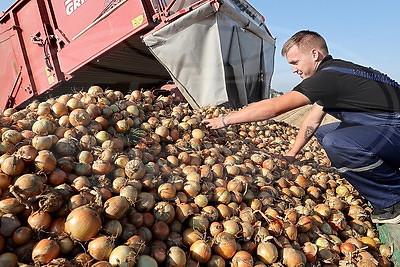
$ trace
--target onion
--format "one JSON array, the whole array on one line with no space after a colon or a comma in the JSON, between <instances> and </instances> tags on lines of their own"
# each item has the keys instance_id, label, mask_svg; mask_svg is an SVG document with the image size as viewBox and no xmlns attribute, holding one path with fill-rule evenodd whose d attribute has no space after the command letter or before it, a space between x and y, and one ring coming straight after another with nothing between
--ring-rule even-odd
<instances>
[{"instance_id":1,"label":"onion","mask_svg":"<svg viewBox=\"0 0 400 267\"><path fill-rule=\"evenodd\" d=\"M55 145L55 150L59 155L64 156L77 155L75 154L79 151L78 147L77 142L74 138L68 137L70 138L63 138L59 140L58 141Z\"/></svg>"},{"instance_id":2,"label":"onion","mask_svg":"<svg viewBox=\"0 0 400 267\"><path fill-rule=\"evenodd\" d=\"M110 220L105 224L103 228L104 228L105 233L114 237L118 237L122 234L123 230L121 223L117 220Z\"/></svg>"},{"instance_id":3,"label":"onion","mask_svg":"<svg viewBox=\"0 0 400 267\"><path fill-rule=\"evenodd\" d=\"M232 266L235 267L252 267L254 263L253 258L250 253L249 253L246 251L238 251L234 256L232 259Z\"/></svg>"},{"instance_id":4,"label":"onion","mask_svg":"<svg viewBox=\"0 0 400 267\"><path fill-rule=\"evenodd\" d=\"M226 232L221 232L216 236L214 241L213 250L219 255L225 259L229 259L233 257L235 255L236 251L236 242L234 236Z\"/></svg>"},{"instance_id":5,"label":"onion","mask_svg":"<svg viewBox=\"0 0 400 267\"><path fill-rule=\"evenodd\" d=\"M19 266L18 265L18 256L13 253L7 252L0 255L0 266L15 267Z\"/></svg>"},{"instance_id":6,"label":"onion","mask_svg":"<svg viewBox=\"0 0 400 267\"><path fill-rule=\"evenodd\" d=\"M40 194L44 189L44 179L37 175L33 174L25 174L21 176L15 181L13 188L12 186L12 190L24 199L27 199L33 196Z\"/></svg>"},{"instance_id":7,"label":"onion","mask_svg":"<svg viewBox=\"0 0 400 267\"><path fill-rule=\"evenodd\" d=\"M7 158L1 163L1 171L6 174L12 176L17 176L23 173L25 166L25 165L22 159L16 156L11 156Z\"/></svg>"},{"instance_id":8,"label":"onion","mask_svg":"<svg viewBox=\"0 0 400 267\"><path fill-rule=\"evenodd\" d=\"M166 265L172 267L182 267L186 265L186 255L184 251L180 248L177 246L171 246L167 252Z\"/></svg>"},{"instance_id":9,"label":"onion","mask_svg":"<svg viewBox=\"0 0 400 267\"><path fill-rule=\"evenodd\" d=\"M240 230L239 225L236 221L232 220L227 220L223 222L224 232L231 234L232 236L236 236Z\"/></svg>"},{"instance_id":10,"label":"onion","mask_svg":"<svg viewBox=\"0 0 400 267\"><path fill-rule=\"evenodd\" d=\"M160 202L156 204L154 208L154 215L157 220L163 221L167 223L171 223L174 220L175 216L175 210L172 205L166 202Z\"/></svg>"},{"instance_id":11,"label":"onion","mask_svg":"<svg viewBox=\"0 0 400 267\"><path fill-rule=\"evenodd\" d=\"M134 253L133 249L128 246L124 245L121 245L114 248L109 256L109 263L110 263L114 266L120 266L120 264L123 264L123 266L134 266L133 260L134 258Z\"/></svg>"},{"instance_id":12,"label":"onion","mask_svg":"<svg viewBox=\"0 0 400 267\"><path fill-rule=\"evenodd\" d=\"M181 203L176 206L176 218L179 222L183 222L186 218L194 213L193 210L193 209L190 205L185 203Z\"/></svg>"},{"instance_id":13,"label":"onion","mask_svg":"<svg viewBox=\"0 0 400 267\"><path fill-rule=\"evenodd\" d=\"M101 226L101 219L99 214L94 210L88 207L80 207L73 210L68 216L65 223L65 231L74 239L81 241L88 241L97 234Z\"/></svg>"},{"instance_id":14,"label":"onion","mask_svg":"<svg viewBox=\"0 0 400 267\"><path fill-rule=\"evenodd\" d=\"M169 227L166 223L162 221L159 221L155 223L152 228L153 236L157 239L162 240L164 239L169 235L170 231Z\"/></svg>"},{"instance_id":15,"label":"onion","mask_svg":"<svg viewBox=\"0 0 400 267\"><path fill-rule=\"evenodd\" d=\"M97 160L93 162L92 166L92 170L94 174L103 175L105 175L111 172L112 168L112 166L110 162L103 160Z\"/></svg>"},{"instance_id":16,"label":"onion","mask_svg":"<svg viewBox=\"0 0 400 267\"><path fill-rule=\"evenodd\" d=\"M12 144L8 142L1 142L0 145L0 154L6 154L4 153L12 154L15 150L15 145Z\"/></svg>"},{"instance_id":17,"label":"onion","mask_svg":"<svg viewBox=\"0 0 400 267\"><path fill-rule=\"evenodd\" d=\"M174 198L176 194L176 189L172 184L168 183L163 183L158 189L158 193L161 197L165 199L170 200Z\"/></svg>"},{"instance_id":18,"label":"onion","mask_svg":"<svg viewBox=\"0 0 400 267\"><path fill-rule=\"evenodd\" d=\"M138 191L134 186L128 185L123 187L120 190L120 196L124 197L131 203L135 203L138 196Z\"/></svg>"},{"instance_id":19,"label":"onion","mask_svg":"<svg viewBox=\"0 0 400 267\"><path fill-rule=\"evenodd\" d=\"M0 231L0 235L7 237L11 236L17 228L21 226L21 222L19 220L15 215L9 214L5 214L0 217L0 226L1 224Z\"/></svg>"},{"instance_id":20,"label":"onion","mask_svg":"<svg viewBox=\"0 0 400 267\"><path fill-rule=\"evenodd\" d=\"M57 161L53 153L47 150L41 150L43 151L39 151L38 155L35 159L35 166L37 169L46 173L50 173L52 171L56 168Z\"/></svg>"},{"instance_id":21,"label":"onion","mask_svg":"<svg viewBox=\"0 0 400 267\"><path fill-rule=\"evenodd\" d=\"M71 124L72 125L76 127L77 126L85 126L89 124L91 119L91 118L88 112L85 110L81 108L77 108L77 109L72 110L69 116L69 120Z\"/></svg>"},{"instance_id":22,"label":"onion","mask_svg":"<svg viewBox=\"0 0 400 267\"><path fill-rule=\"evenodd\" d=\"M198 206L203 208L208 205L208 198L204 195L200 195L196 196L194 200L196 205L198 205Z\"/></svg>"},{"instance_id":23,"label":"onion","mask_svg":"<svg viewBox=\"0 0 400 267\"><path fill-rule=\"evenodd\" d=\"M66 254L70 253L73 249L74 247L74 243L71 238L67 237L64 237L58 240L58 244L60 248L60 253L62 254Z\"/></svg>"},{"instance_id":24,"label":"onion","mask_svg":"<svg viewBox=\"0 0 400 267\"><path fill-rule=\"evenodd\" d=\"M182 233L183 242L186 246L190 246L195 242L202 239L202 235L198 230L194 230L189 228Z\"/></svg>"},{"instance_id":25,"label":"onion","mask_svg":"<svg viewBox=\"0 0 400 267\"><path fill-rule=\"evenodd\" d=\"M114 196L116 197L112 197L105 202L104 207L104 213L107 218L112 219L119 219L123 217L130 207L130 205L128 201L125 197L121 196Z\"/></svg>"},{"instance_id":26,"label":"onion","mask_svg":"<svg viewBox=\"0 0 400 267\"><path fill-rule=\"evenodd\" d=\"M88 245L88 251L89 253L94 259L99 260L107 260L109 257L115 246L114 247L114 242L112 238L105 236L99 236L90 241Z\"/></svg>"},{"instance_id":27,"label":"onion","mask_svg":"<svg viewBox=\"0 0 400 267\"><path fill-rule=\"evenodd\" d=\"M312 220L309 216L301 216L298 221L296 227L297 225L297 230L300 232L306 232L310 230L312 226L313 225Z\"/></svg>"},{"instance_id":28,"label":"onion","mask_svg":"<svg viewBox=\"0 0 400 267\"><path fill-rule=\"evenodd\" d=\"M22 245L28 243L32 238L32 229L31 229L28 227L20 227L14 231L12 238L15 244L18 245Z\"/></svg>"},{"instance_id":29,"label":"onion","mask_svg":"<svg viewBox=\"0 0 400 267\"><path fill-rule=\"evenodd\" d=\"M257 254L259 259L266 264L271 264L277 261L278 257L278 251L275 245L270 242L261 242L257 247Z\"/></svg>"},{"instance_id":30,"label":"onion","mask_svg":"<svg viewBox=\"0 0 400 267\"><path fill-rule=\"evenodd\" d=\"M22 139L22 134L15 130L6 130L2 135L2 141L8 142L15 145L15 144L19 143Z\"/></svg>"},{"instance_id":31,"label":"onion","mask_svg":"<svg viewBox=\"0 0 400 267\"><path fill-rule=\"evenodd\" d=\"M60 117L64 115L68 114L68 108L64 103L58 102L52 105L51 109L56 116Z\"/></svg>"},{"instance_id":32,"label":"onion","mask_svg":"<svg viewBox=\"0 0 400 267\"><path fill-rule=\"evenodd\" d=\"M34 147L30 145L25 145L20 148L19 148L17 152L17 156L21 158L24 162L29 163L33 162L36 157L38 153L37 149Z\"/></svg>"},{"instance_id":33,"label":"onion","mask_svg":"<svg viewBox=\"0 0 400 267\"><path fill-rule=\"evenodd\" d=\"M137 232L140 237L142 237L145 242L149 243L153 238L153 234L149 228L143 227L139 227L138 231Z\"/></svg>"},{"instance_id":34,"label":"onion","mask_svg":"<svg viewBox=\"0 0 400 267\"><path fill-rule=\"evenodd\" d=\"M0 173L0 189L7 189L11 183L11 176L8 175L4 173Z\"/></svg>"},{"instance_id":35,"label":"onion","mask_svg":"<svg viewBox=\"0 0 400 267\"><path fill-rule=\"evenodd\" d=\"M51 223L51 216L49 213L42 211L37 211L33 213L28 217L28 223L32 229L37 230L47 230L49 227Z\"/></svg>"},{"instance_id":36,"label":"onion","mask_svg":"<svg viewBox=\"0 0 400 267\"><path fill-rule=\"evenodd\" d=\"M282 254L283 262L284 264L289 267L304 266L306 263L306 258L302 252L292 248L283 248L283 256Z\"/></svg>"},{"instance_id":37,"label":"onion","mask_svg":"<svg viewBox=\"0 0 400 267\"><path fill-rule=\"evenodd\" d=\"M135 159L128 162L125 167L125 172L128 177L132 179L141 179L145 174L146 170L145 166L142 161L138 159Z\"/></svg>"},{"instance_id":38,"label":"onion","mask_svg":"<svg viewBox=\"0 0 400 267\"><path fill-rule=\"evenodd\" d=\"M201 263L205 263L208 262L211 257L211 249L209 245L203 240L199 240L195 242L190 246L190 256L195 260Z\"/></svg>"},{"instance_id":39,"label":"onion","mask_svg":"<svg viewBox=\"0 0 400 267\"><path fill-rule=\"evenodd\" d=\"M50 261L58 256L60 252L60 249L58 245L54 240L46 239L41 239L35 246L32 252L32 259L36 262L40 263L41 264L46 264L50 262Z\"/></svg>"},{"instance_id":40,"label":"onion","mask_svg":"<svg viewBox=\"0 0 400 267\"><path fill-rule=\"evenodd\" d=\"M316 262L317 258L318 247L314 244L310 242L306 242L304 245L303 250L303 252L306 258L307 262Z\"/></svg>"},{"instance_id":41,"label":"onion","mask_svg":"<svg viewBox=\"0 0 400 267\"><path fill-rule=\"evenodd\" d=\"M191 228L199 231L204 233L205 232L206 232L209 226L209 221L205 216L199 215L195 215L197 216L194 216L190 219L188 224Z\"/></svg>"},{"instance_id":42,"label":"onion","mask_svg":"<svg viewBox=\"0 0 400 267\"><path fill-rule=\"evenodd\" d=\"M151 257L147 255L140 255L137 262L137 267L157 267L158 265L156 261L156 260Z\"/></svg>"},{"instance_id":43,"label":"onion","mask_svg":"<svg viewBox=\"0 0 400 267\"><path fill-rule=\"evenodd\" d=\"M153 195L149 193L145 192L143 192L138 195L137 203L136 201L136 206L137 210L141 212L145 211L149 211L153 208L155 203L155 199Z\"/></svg>"},{"instance_id":44,"label":"onion","mask_svg":"<svg viewBox=\"0 0 400 267\"><path fill-rule=\"evenodd\" d=\"M141 237L137 235L133 235L127 240L125 244L131 248L132 248L135 253L137 254L141 254L145 251L146 247L145 240Z\"/></svg>"},{"instance_id":45,"label":"onion","mask_svg":"<svg viewBox=\"0 0 400 267\"><path fill-rule=\"evenodd\" d=\"M169 131L167 127L163 126L160 126L156 128L155 131L156 134L163 138L165 138L169 135Z\"/></svg>"},{"instance_id":46,"label":"onion","mask_svg":"<svg viewBox=\"0 0 400 267\"><path fill-rule=\"evenodd\" d=\"M20 203L16 198L6 198L1 200L0 201L0 211L4 213L18 214L18 213L22 212L25 208L25 206Z\"/></svg>"},{"instance_id":47,"label":"onion","mask_svg":"<svg viewBox=\"0 0 400 267\"><path fill-rule=\"evenodd\" d=\"M51 233L58 235L61 235L65 233L65 222L64 218L59 217L53 220L52 221L48 229L48 232Z\"/></svg>"},{"instance_id":48,"label":"onion","mask_svg":"<svg viewBox=\"0 0 400 267\"><path fill-rule=\"evenodd\" d=\"M35 122L32 126L32 131L37 134L42 135L46 135L51 134L54 130L54 124L50 121L46 119L42 119Z\"/></svg>"}]
</instances>

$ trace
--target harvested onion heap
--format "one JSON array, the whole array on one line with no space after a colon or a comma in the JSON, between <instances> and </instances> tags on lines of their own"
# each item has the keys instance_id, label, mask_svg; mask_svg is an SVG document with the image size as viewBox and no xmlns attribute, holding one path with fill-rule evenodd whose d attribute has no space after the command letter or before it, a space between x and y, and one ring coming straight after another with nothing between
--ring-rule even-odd
<instances>
[{"instance_id":1,"label":"harvested onion heap","mask_svg":"<svg viewBox=\"0 0 400 267\"><path fill-rule=\"evenodd\" d=\"M150 91L137 91L125 96L120 92L93 86L87 92L61 96L42 103L33 102L24 110L6 109L1 116L0 171L0 266L17 266L17 262L29 265L64 266L189 266L305 266L390 266L391 248L380 242L374 227L368 219L370 210L354 189L335 173L316 141L312 141L293 164L289 164L281 157L295 138L296 129L284 124L272 121L238 125L215 131L206 129L201 123L201 119L223 115L227 109L212 107L192 111L184 104L174 106L170 97L155 98Z\"/></svg>"}]
</instances>

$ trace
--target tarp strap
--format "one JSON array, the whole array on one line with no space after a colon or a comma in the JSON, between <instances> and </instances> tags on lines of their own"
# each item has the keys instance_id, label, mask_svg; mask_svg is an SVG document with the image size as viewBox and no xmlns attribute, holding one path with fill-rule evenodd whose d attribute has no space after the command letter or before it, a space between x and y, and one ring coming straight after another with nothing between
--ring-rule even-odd
<instances>
[{"instance_id":1,"label":"tarp strap","mask_svg":"<svg viewBox=\"0 0 400 267\"><path fill-rule=\"evenodd\" d=\"M324 70L334 70L340 72L357 76L365 78L372 80L390 85L396 88L400 89L400 84L393 80L388 77L389 76L368 72L366 71L353 69L340 67L336 67L332 66L333 67L328 67L321 69Z\"/></svg>"}]
</instances>

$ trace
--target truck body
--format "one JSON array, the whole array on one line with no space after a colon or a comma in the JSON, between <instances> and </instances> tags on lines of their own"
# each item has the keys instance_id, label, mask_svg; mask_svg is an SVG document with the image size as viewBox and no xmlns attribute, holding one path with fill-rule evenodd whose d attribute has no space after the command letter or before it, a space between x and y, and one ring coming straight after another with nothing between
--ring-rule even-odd
<instances>
[{"instance_id":1,"label":"truck body","mask_svg":"<svg viewBox=\"0 0 400 267\"><path fill-rule=\"evenodd\" d=\"M264 23L264 18L244 0L168 0L65 0L61 1L49 0L18 0L0 16L0 91L2 95L0 99L0 110L24 105L33 99L55 96L71 92L80 91L94 84L107 88L118 90L130 90L155 88L172 80L193 108L216 104L227 104L233 107L239 107L268 96L273 67L275 42Z\"/></svg>"}]
</instances>

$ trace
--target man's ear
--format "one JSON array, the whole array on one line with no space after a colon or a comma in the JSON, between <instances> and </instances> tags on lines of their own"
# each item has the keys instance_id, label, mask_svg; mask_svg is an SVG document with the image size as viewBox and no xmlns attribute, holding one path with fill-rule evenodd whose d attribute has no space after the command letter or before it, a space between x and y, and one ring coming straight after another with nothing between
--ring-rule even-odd
<instances>
[{"instance_id":1,"label":"man's ear","mask_svg":"<svg viewBox=\"0 0 400 267\"><path fill-rule=\"evenodd\" d=\"M311 50L312 57L315 61L319 60L319 56L320 54L318 50L314 48Z\"/></svg>"},{"instance_id":2,"label":"man's ear","mask_svg":"<svg viewBox=\"0 0 400 267\"><path fill-rule=\"evenodd\" d=\"M321 53L321 51L315 48L311 50L311 54L314 61L322 61L324 57L323 53Z\"/></svg>"}]
</instances>

